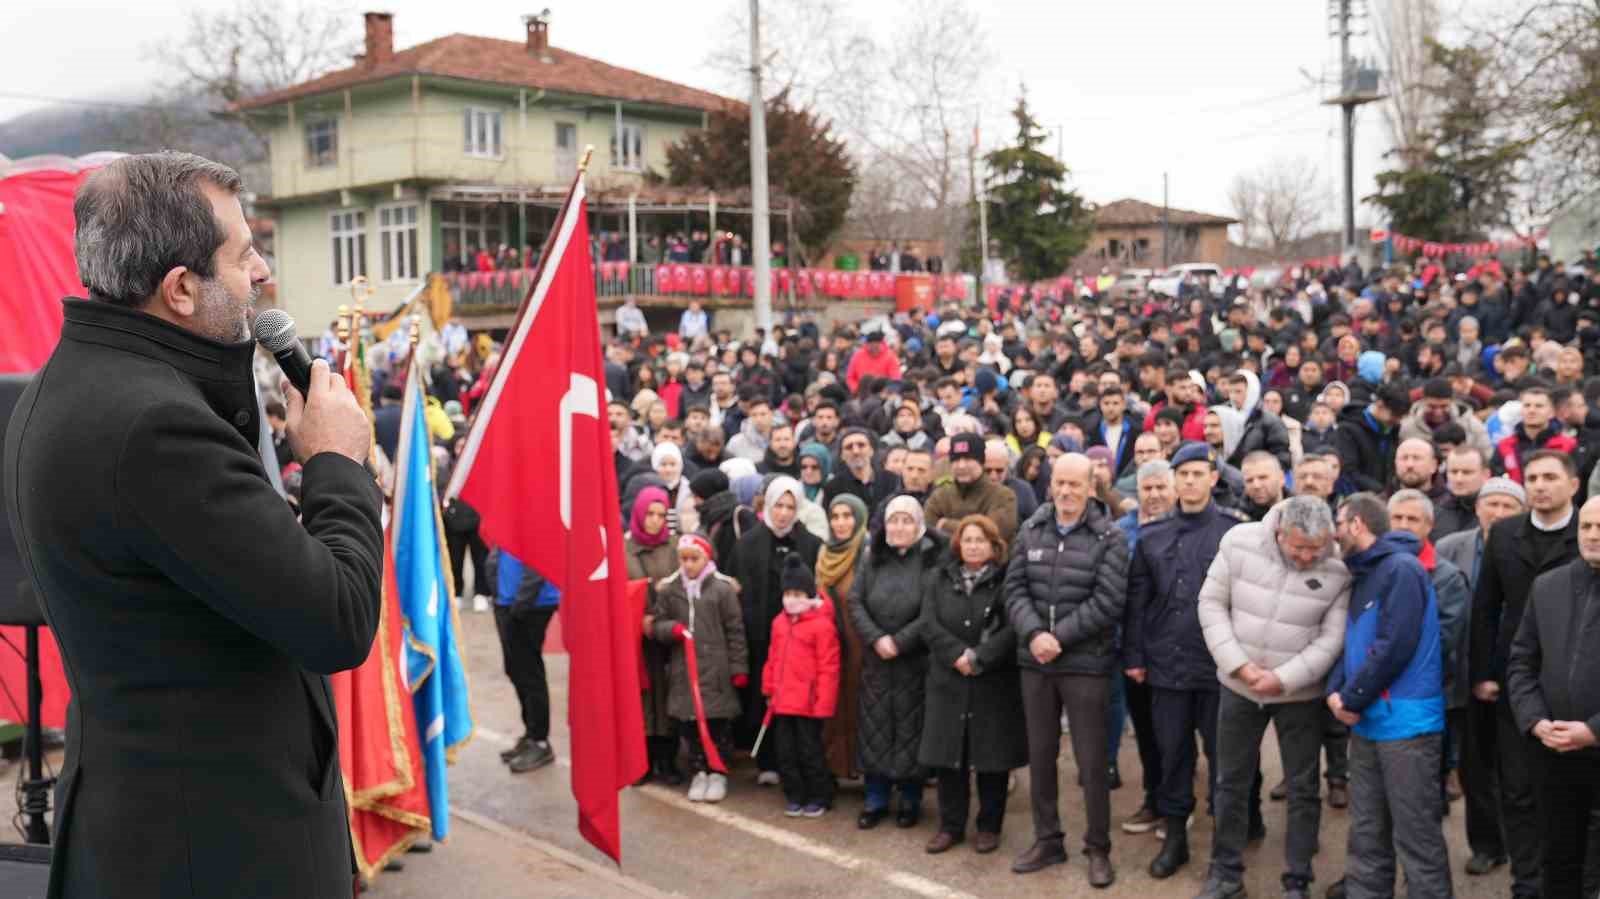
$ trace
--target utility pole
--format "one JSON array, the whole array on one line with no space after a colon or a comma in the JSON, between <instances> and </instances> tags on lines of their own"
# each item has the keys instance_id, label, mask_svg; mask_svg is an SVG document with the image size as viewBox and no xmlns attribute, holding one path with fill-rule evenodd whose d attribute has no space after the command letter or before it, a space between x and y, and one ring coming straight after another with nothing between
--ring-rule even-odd
<instances>
[{"instance_id":1,"label":"utility pole","mask_svg":"<svg viewBox=\"0 0 1600 899\"><path fill-rule=\"evenodd\" d=\"M1162 266L1163 272L1170 266L1168 245L1169 246L1169 183L1168 173L1163 172L1163 198L1161 222L1162 228Z\"/></svg>"},{"instance_id":2,"label":"utility pole","mask_svg":"<svg viewBox=\"0 0 1600 899\"><path fill-rule=\"evenodd\" d=\"M987 186L979 181L977 163L981 130L980 124L975 123L974 138L969 151L969 176L979 217L980 264L977 280L977 305L981 307L985 304L985 297L987 281L988 245L987 216Z\"/></svg>"},{"instance_id":3,"label":"utility pole","mask_svg":"<svg viewBox=\"0 0 1600 899\"><path fill-rule=\"evenodd\" d=\"M1354 169L1355 140L1354 136L1356 108L1383 98L1378 88L1377 69L1359 67L1351 52L1351 37L1356 34L1355 22L1365 17L1365 10L1356 8L1363 0L1329 0L1330 32L1337 39L1339 56L1338 71L1339 85L1334 97L1324 101L1325 105L1338 105L1342 109L1343 179L1343 253L1354 252L1356 247Z\"/></svg>"},{"instance_id":4,"label":"utility pole","mask_svg":"<svg viewBox=\"0 0 1600 899\"><path fill-rule=\"evenodd\" d=\"M756 326L770 335L772 326L770 262L771 258L767 158L767 146L761 73L762 65L759 18L759 0L750 0L750 61L751 83L750 124L751 183L752 199L752 243L754 286L754 312Z\"/></svg>"}]
</instances>

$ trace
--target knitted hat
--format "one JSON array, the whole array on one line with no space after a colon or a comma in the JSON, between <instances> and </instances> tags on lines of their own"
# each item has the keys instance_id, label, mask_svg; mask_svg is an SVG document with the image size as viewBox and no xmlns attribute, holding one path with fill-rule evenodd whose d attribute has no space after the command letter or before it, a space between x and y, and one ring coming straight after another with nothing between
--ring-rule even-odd
<instances>
[{"instance_id":1,"label":"knitted hat","mask_svg":"<svg viewBox=\"0 0 1600 899\"><path fill-rule=\"evenodd\" d=\"M703 500L730 488L730 482L727 476L717 468L703 470L694 476L690 481L690 488L693 495Z\"/></svg>"},{"instance_id":2,"label":"knitted hat","mask_svg":"<svg viewBox=\"0 0 1600 899\"><path fill-rule=\"evenodd\" d=\"M983 439L978 434L958 434L951 438L949 448L949 458L953 460L965 458L980 462L984 460L985 450Z\"/></svg>"},{"instance_id":3,"label":"knitted hat","mask_svg":"<svg viewBox=\"0 0 1600 899\"><path fill-rule=\"evenodd\" d=\"M680 552L686 549L694 549L703 553L708 560L714 561L715 557L711 544L704 536L696 533L682 535L678 540L677 548Z\"/></svg>"},{"instance_id":4,"label":"knitted hat","mask_svg":"<svg viewBox=\"0 0 1600 899\"><path fill-rule=\"evenodd\" d=\"M1493 495L1501 495L1510 497L1525 506L1527 501L1525 490L1521 485L1506 477L1495 477L1487 480L1478 492L1478 499Z\"/></svg>"},{"instance_id":5,"label":"knitted hat","mask_svg":"<svg viewBox=\"0 0 1600 899\"><path fill-rule=\"evenodd\" d=\"M816 587L813 573L810 567L805 564L798 553L791 553L786 556L781 577L781 588L783 592L796 591L801 592L808 596L815 595Z\"/></svg>"}]
</instances>

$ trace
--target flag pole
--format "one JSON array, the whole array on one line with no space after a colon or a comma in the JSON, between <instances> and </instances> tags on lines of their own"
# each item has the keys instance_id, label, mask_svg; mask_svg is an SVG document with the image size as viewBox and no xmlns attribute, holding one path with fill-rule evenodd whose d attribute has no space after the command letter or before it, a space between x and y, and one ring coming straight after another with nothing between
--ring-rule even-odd
<instances>
[{"instance_id":1,"label":"flag pole","mask_svg":"<svg viewBox=\"0 0 1600 899\"><path fill-rule=\"evenodd\" d=\"M594 145L588 144L580 160L576 174L558 210L554 225L547 235L539 254L535 277L531 279L528 288L520 302L508 333L508 337L518 334L531 301L543 276L544 267L550 263L550 256L562 222L570 211L570 206L578 186L582 182L594 151ZM442 500L447 501L454 499L465 482L465 476L470 470L470 465L454 470ZM479 412L484 406L480 402L472 411L467 428L468 445L472 444L481 426ZM494 392L494 384L507 375L507 371L497 368L486 395Z\"/></svg>"}]
</instances>

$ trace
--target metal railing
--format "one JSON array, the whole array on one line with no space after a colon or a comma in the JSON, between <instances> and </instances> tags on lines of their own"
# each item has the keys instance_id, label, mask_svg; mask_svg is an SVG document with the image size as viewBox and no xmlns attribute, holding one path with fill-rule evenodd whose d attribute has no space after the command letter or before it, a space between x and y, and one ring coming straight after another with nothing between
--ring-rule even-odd
<instances>
[{"instance_id":1,"label":"metal railing","mask_svg":"<svg viewBox=\"0 0 1600 899\"><path fill-rule=\"evenodd\" d=\"M749 300L755 294L752 268L672 263L638 264L604 262L595 267L595 290L598 298L627 296L692 297L714 300ZM973 279L967 275L910 276L876 272L850 272L816 269L775 269L772 273L773 295L809 298L895 300L901 278L916 278L923 286L924 298L934 301L956 300L970 301L975 293ZM539 274L537 269L512 269L486 272L451 272L443 274L456 303L467 306L516 306Z\"/></svg>"}]
</instances>

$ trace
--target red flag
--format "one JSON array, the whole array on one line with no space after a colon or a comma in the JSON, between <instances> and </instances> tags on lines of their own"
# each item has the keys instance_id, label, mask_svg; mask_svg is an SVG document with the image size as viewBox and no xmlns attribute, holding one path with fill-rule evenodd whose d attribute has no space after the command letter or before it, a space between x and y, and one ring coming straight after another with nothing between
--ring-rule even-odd
<instances>
[{"instance_id":1,"label":"red flag","mask_svg":"<svg viewBox=\"0 0 1600 899\"><path fill-rule=\"evenodd\" d=\"M480 513L482 535L542 574L561 590L561 623L570 658L569 701L573 793L578 802L580 834L620 863L618 791L640 777L647 767L637 665L639 618L630 618L613 458L604 394L604 371L581 172L548 242L537 282L520 309L492 383L474 420L446 496L461 496Z\"/></svg>"}]
</instances>

